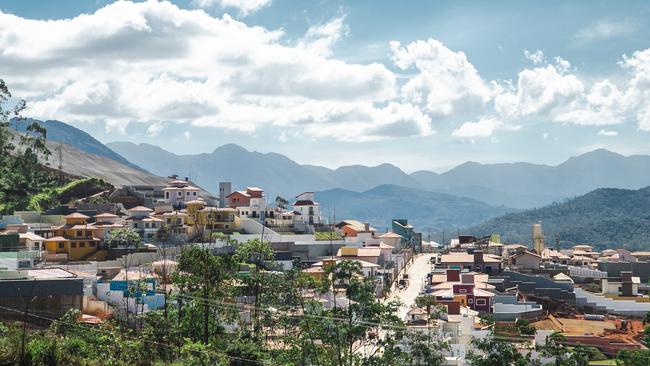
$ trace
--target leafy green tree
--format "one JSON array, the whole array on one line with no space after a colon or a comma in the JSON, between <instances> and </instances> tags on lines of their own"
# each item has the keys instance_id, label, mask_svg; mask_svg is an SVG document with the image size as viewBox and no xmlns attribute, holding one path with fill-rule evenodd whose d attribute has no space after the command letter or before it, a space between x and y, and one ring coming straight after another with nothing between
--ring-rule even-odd
<instances>
[{"instance_id":1,"label":"leafy green tree","mask_svg":"<svg viewBox=\"0 0 650 366\"><path fill-rule=\"evenodd\" d=\"M142 242L142 238L140 236L138 232L131 228L121 228L115 229L110 232L109 241L112 245L126 245L128 246L133 245L137 248L139 248Z\"/></svg>"},{"instance_id":2,"label":"leafy green tree","mask_svg":"<svg viewBox=\"0 0 650 366\"><path fill-rule=\"evenodd\" d=\"M281 196L276 196L275 201L277 207L282 209L286 209L289 203L289 201L285 198Z\"/></svg>"},{"instance_id":3,"label":"leafy green tree","mask_svg":"<svg viewBox=\"0 0 650 366\"><path fill-rule=\"evenodd\" d=\"M617 365L622 366L646 366L650 360L650 350L634 350L622 349L617 355L616 359Z\"/></svg>"},{"instance_id":4,"label":"leafy green tree","mask_svg":"<svg viewBox=\"0 0 650 366\"><path fill-rule=\"evenodd\" d=\"M526 353L521 353L513 343L499 341L491 335L483 339L475 338L472 342L476 349L468 353L467 360L471 366L520 366L539 365L539 361L532 359L530 352Z\"/></svg>"}]
</instances>

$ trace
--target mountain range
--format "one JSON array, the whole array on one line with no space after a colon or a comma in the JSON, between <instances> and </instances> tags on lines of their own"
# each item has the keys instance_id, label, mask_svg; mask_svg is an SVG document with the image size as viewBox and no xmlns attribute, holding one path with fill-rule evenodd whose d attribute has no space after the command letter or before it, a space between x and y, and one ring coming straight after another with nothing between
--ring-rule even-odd
<instances>
[{"instance_id":1,"label":"mountain range","mask_svg":"<svg viewBox=\"0 0 650 366\"><path fill-rule=\"evenodd\" d=\"M602 187L636 189L650 185L650 155L625 156L603 149L596 150L571 158L556 166L527 163L482 164L474 162L467 162L443 173L420 171L408 174L392 164L383 164L372 167L358 165L346 166L334 169L311 165L302 165L280 154L249 151L237 145L229 144L216 148L212 153L177 155L154 145L125 142L114 142L106 145L135 164L157 175L168 176L173 174L188 175L192 171L192 178L209 190L216 191L218 181L231 181L235 187L258 185L263 187L272 195L291 196L307 190L319 191L337 188L360 192L388 184L472 198L496 206L505 206L520 209L539 207L556 201L581 195Z\"/></svg>"},{"instance_id":2,"label":"mountain range","mask_svg":"<svg viewBox=\"0 0 650 366\"><path fill-rule=\"evenodd\" d=\"M595 245L600 249L608 247L626 247L632 249L647 249L650 245L650 186L637 190L631 190L608 188L597 189L585 195L539 208L516 212L490 219L481 224L464 229L464 233L479 235L498 233L505 242L517 242L531 246L532 237L531 224L541 222L548 246L554 246L557 237L562 247L585 243Z\"/></svg>"},{"instance_id":3,"label":"mountain range","mask_svg":"<svg viewBox=\"0 0 650 366\"><path fill-rule=\"evenodd\" d=\"M342 218L353 218L370 223L380 230L390 228L392 220L396 218L402 218L406 219L419 230L437 232L446 231L455 233L459 228L477 224L487 219L514 211L503 206L494 206L469 198L393 185L382 185L363 192L358 192L337 188L316 193L316 200L320 202L323 216Z\"/></svg>"}]
</instances>

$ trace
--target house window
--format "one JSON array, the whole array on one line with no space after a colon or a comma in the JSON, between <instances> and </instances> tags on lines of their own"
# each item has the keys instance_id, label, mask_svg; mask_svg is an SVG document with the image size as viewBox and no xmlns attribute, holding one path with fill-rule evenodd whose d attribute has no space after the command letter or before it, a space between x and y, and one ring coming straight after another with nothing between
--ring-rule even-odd
<instances>
[{"instance_id":1,"label":"house window","mask_svg":"<svg viewBox=\"0 0 650 366\"><path fill-rule=\"evenodd\" d=\"M133 225L135 229L136 227L136 230L139 226L138 223L134 223Z\"/></svg>"},{"instance_id":2,"label":"house window","mask_svg":"<svg viewBox=\"0 0 650 366\"><path fill-rule=\"evenodd\" d=\"M70 245L71 248L76 248L77 247L76 243L72 242Z\"/></svg>"},{"instance_id":3,"label":"house window","mask_svg":"<svg viewBox=\"0 0 650 366\"><path fill-rule=\"evenodd\" d=\"M83 231L79 230L77 230L76 234L77 232L76 236L79 237L83 236Z\"/></svg>"},{"instance_id":4,"label":"house window","mask_svg":"<svg viewBox=\"0 0 650 366\"><path fill-rule=\"evenodd\" d=\"M58 243L58 248L60 249L64 249L64 243Z\"/></svg>"},{"instance_id":5,"label":"house window","mask_svg":"<svg viewBox=\"0 0 650 366\"><path fill-rule=\"evenodd\" d=\"M165 192L165 199L169 199L169 192Z\"/></svg>"},{"instance_id":6,"label":"house window","mask_svg":"<svg viewBox=\"0 0 650 366\"><path fill-rule=\"evenodd\" d=\"M178 197L181 197L182 196L182 192L180 191L178 191L177 194Z\"/></svg>"},{"instance_id":7,"label":"house window","mask_svg":"<svg viewBox=\"0 0 650 366\"><path fill-rule=\"evenodd\" d=\"M190 196L190 192L188 192L190 191L186 192L186 196Z\"/></svg>"},{"instance_id":8,"label":"house window","mask_svg":"<svg viewBox=\"0 0 650 366\"><path fill-rule=\"evenodd\" d=\"M480 306L482 305L486 305L486 301L487 300L478 298L477 300L476 298L476 305Z\"/></svg>"},{"instance_id":9,"label":"house window","mask_svg":"<svg viewBox=\"0 0 650 366\"><path fill-rule=\"evenodd\" d=\"M473 298L468 298L468 304L473 304Z\"/></svg>"},{"instance_id":10,"label":"house window","mask_svg":"<svg viewBox=\"0 0 650 366\"><path fill-rule=\"evenodd\" d=\"M192 194L193 196L197 196L197 192L192 192Z\"/></svg>"},{"instance_id":11,"label":"house window","mask_svg":"<svg viewBox=\"0 0 650 366\"><path fill-rule=\"evenodd\" d=\"M95 242L90 242L89 245L91 247L95 247Z\"/></svg>"},{"instance_id":12,"label":"house window","mask_svg":"<svg viewBox=\"0 0 650 366\"><path fill-rule=\"evenodd\" d=\"M467 293L467 289L459 289L459 293Z\"/></svg>"},{"instance_id":13,"label":"house window","mask_svg":"<svg viewBox=\"0 0 650 366\"><path fill-rule=\"evenodd\" d=\"M84 242L80 242L79 245L80 248L84 248L86 243Z\"/></svg>"}]
</instances>

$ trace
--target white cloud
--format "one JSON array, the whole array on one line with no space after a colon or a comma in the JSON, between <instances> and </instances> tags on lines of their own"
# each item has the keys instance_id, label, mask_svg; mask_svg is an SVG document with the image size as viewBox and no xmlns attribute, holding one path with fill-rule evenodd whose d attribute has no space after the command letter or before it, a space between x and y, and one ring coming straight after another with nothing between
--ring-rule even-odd
<instances>
[{"instance_id":1,"label":"white cloud","mask_svg":"<svg viewBox=\"0 0 650 366\"><path fill-rule=\"evenodd\" d=\"M151 137L155 137L159 135L162 130L164 129L164 125L162 123L158 122L153 122L155 123L150 124L147 129L147 135Z\"/></svg>"},{"instance_id":2,"label":"white cloud","mask_svg":"<svg viewBox=\"0 0 650 366\"><path fill-rule=\"evenodd\" d=\"M578 31L575 36L578 40L587 41L592 41L616 38L634 33L638 29L638 25L627 20L620 20L602 19Z\"/></svg>"},{"instance_id":3,"label":"white cloud","mask_svg":"<svg viewBox=\"0 0 650 366\"><path fill-rule=\"evenodd\" d=\"M540 64L544 62L545 58L543 52L539 50L532 52L528 50L524 50L524 54L525 58L529 60L535 64Z\"/></svg>"},{"instance_id":4,"label":"white cloud","mask_svg":"<svg viewBox=\"0 0 650 366\"><path fill-rule=\"evenodd\" d=\"M217 19L200 10L183 10L168 2L151 1L142 3L116 2L93 13L69 19L49 21L31 20L0 12L0 75L7 75L9 85L17 85L13 92L28 99L30 117L53 118L74 122L103 122L113 131L124 132L129 123L186 123L252 132L263 123L297 129L312 136L340 139L376 139L432 133L431 120L415 104L396 102L396 76L380 63L363 64L347 63L331 56L331 47L347 32L343 16L321 25L311 27L299 44L291 46L285 42L283 31L251 26L225 15ZM340 126L350 125L354 133L348 133ZM149 133L156 133L156 126Z\"/></svg>"},{"instance_id":5,"label":"white cloud","mask_svg":"<svg viewBox=\"0 0 650 366\"><path fill-rule=\"evenodd\" d=\"M416 76L410 78L401 88L402 97L415 105L423 104L426 110L435 115L447 116L459 113L476 112L482 112L496 91L495 84L485 82L463 52L454 52L435 39L429 39L425 41L416 41L403 46L397 40L390 43L393 61L400 69L405 70L414 67L418 72Z\"/></svg>"},{"instance_id":6,"label":"white cloud","mask_svg":"<svg viewBox=\"0 0 650 366\"><path fill-rule=\"evenodd\" d=\"M605 130L601 129L597 134L601 136L605 136L612 137L616 136L619 134L618 131L610 130Z\"/></svg>"},{"instance_id":7,"label":"white cloud","mask_svg":"<svg viewBox=\"0 0 650 366\"><path fill-rule=\"evenodd\" d=\"M475 122L465 122L457 129L452 132L452 136L467 139L484 138L492 136L495 131L501 129L515 131L520 129L520 126L507 124L493 117L484 117Z\"/></svg>"},{"instance_id":8,"label":"white cloud","mask_svg":"<svg viewBox=\"0 0 650 366\"><path fill-rule=\"evenodd\" d=\"M186 130L183 134L184 137L189 140L190 139L192 135L191 136L191 132L187 131Z\"/></svg>"},{"instance_id":9,"label":"white cloud","mask_svg":"<svg viewBox=\"0 0 650 366\"><path fill-rule=\"evenodd\" d=\"M208 8L217 5L221 6L223 8L233 8L238 10L241 14L245 16L249 14L257 11L271 4L271 0L194 0L193 3L197 6L203 8Z\"/></svg>"},{"instance_id":10,"label":"white cloud","mask_svg":"<svg viewBox=\"0 0 650 366\"><path fill-rule=\"evenodd\" d=\"M390 55L395 67L404 73L399 77L382 63L356 63L343 61L333 54L334 46L349 34L344 14L324 23L312 25L301 39L290 41L283 31L252 26L228 16L214 17L200 9L184 10L168 2L149 1L134 3L121 0L92 13L61 20L31 20L0 12L0 71L16 96L27 98L31 117L77 122L103 122L108 130L124 134L130 122L148 124L147 133L153 136L172 122L242 131L253 131L266 124L287 132L277 138L330 138L349 141L363 141L434 134L432 119L455 124L454 136L462 138L491 137L498 130L522 128L531 120L583 125L609 125L632 122L641 130L650 131L650 48L623 57L619 64L629 76L594 79L582 76L565 58L545 56L541 50L523 52L534 65L519 72L515 80L497 81L485 79L462 51L452 50L434 38L402 44L390 41ZM203 1L200 5L234 6L244 1ZM251 11L270 2L260 0L245 8Z\"/></svg>"},{"instance_id":11,"label":"white cloud","mask_svg":"<svg viewBox=\"0 0 650 366\"><path fill-rule=\"evenodd\" d=\"M298 46L302 48L323 56L330 56L333 45L342 38L348 35L349 29L344 22L345 18L344 15L335 18L326 23L318 25L314 25L309 28L304 38L300 41Z\"/></svg>"},{"instance_id":12,"label":"white cloud","mask_svg":"<svg viewBox=\"0 0 650 366\"><path fill-rule=\"evenodd\" d=\"M629 57L625 55L620 63L623 67L631 73L632 77L628 83L628 87L625 92L624 103L625 107L635 112L634 116L637 122L639 129L643 131L650 131L650 48L642 51L636 51Z\"/></svg>"}]
</instances>

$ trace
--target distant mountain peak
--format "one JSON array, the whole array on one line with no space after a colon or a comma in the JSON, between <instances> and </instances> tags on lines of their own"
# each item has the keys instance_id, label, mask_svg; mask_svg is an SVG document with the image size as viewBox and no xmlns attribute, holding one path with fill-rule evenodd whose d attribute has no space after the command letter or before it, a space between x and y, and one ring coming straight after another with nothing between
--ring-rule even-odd
<instances>
[{"instance_id":1,"label":"distant mountain peak","mask_svg":"<svg viewBox=\"0 0 650 366\"><path fill-rule=\"evenodd\" d=\"M230 143L219 146L215 149L214 153L220 152L237 153L246 153L250 152L250 151L243 147L234 143Z\"/></svg>"}]
</instances>

